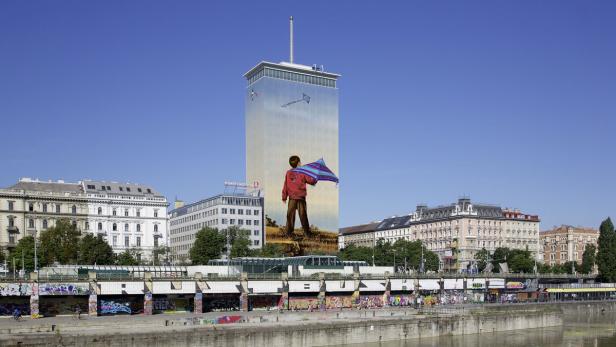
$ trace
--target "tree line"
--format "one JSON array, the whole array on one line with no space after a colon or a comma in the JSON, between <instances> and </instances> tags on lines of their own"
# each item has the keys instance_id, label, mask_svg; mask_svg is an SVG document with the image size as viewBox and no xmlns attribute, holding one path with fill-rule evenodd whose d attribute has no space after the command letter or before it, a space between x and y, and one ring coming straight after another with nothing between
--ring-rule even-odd
<instances>
[{"instance_id":1,"label":"tree line","mask_svg":"<svg viewBox=\"0 0 616 347\"><path fill-rule=\"evenodd\" d=\"M145 262L141 260L141 250L137 248L128 249L119 254L114 254L112 248L102 236L88 233L82 234L80 230L67 219L59 219L55 226L41 232L37 242L37 268L58 264L103 265L152 265L152 261ZM29 272L34 270L35 246L35 240L33 236L26 236L19 240L17 244L4 259L4 253L0 252L0 263L6 260L9 270L15 269L19 270L23 269ZM160 257L159 255L168 253L168 249L164 247L155 248L153 258L155 262Z\"/></svg>"}]
</instances>

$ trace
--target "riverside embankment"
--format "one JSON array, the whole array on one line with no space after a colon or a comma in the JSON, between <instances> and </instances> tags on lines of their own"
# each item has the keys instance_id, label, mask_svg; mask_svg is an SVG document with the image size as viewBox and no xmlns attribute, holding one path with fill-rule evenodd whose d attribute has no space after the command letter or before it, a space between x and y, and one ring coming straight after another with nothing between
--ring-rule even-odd
<instances>
[{"instance_id":1,"label":"riverside embankment","mask_svg":"<svg viewBox=\"0 0 616 347\"><path fill-rule=\"evenodd\" d=\"M0 345L5 346L252 346L324 346L393 341L439 336L449 336L529 329L562 325L564 313L585 314L589 315L616 310L616 302L575 302L573 303L542 304L489 305L464 307L446 307L422 310L391 308L364 311L348 310L333 312L287 312L282 314L273 312L254 312L224 316L220 314L190 315L168 315L132 317L100 317L74 320L69 317L62 317L49 320L29 321L17 323L5 320L0 323ZM238 321L231 324L211 324L225 322Z\"/></svg>"}]
</instances>

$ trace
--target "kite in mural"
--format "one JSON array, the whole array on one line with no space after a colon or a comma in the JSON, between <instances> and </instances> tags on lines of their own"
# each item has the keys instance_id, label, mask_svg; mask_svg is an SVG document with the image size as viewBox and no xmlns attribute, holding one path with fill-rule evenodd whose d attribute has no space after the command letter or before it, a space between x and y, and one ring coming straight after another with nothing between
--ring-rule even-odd
<instances>
[{"instance_id":1,"label":"kite in mural","mask_svg":"<svg viewBox=\"0 0 616 347\"><path fill-rule=\"evenodd\" d=\"M326 165L322 158L314 162L301 166L297 167L291 170L292 171L302 173L318 181L331 181L336 183L340 182L338 178Z\"/></svg>"}]
</instances>

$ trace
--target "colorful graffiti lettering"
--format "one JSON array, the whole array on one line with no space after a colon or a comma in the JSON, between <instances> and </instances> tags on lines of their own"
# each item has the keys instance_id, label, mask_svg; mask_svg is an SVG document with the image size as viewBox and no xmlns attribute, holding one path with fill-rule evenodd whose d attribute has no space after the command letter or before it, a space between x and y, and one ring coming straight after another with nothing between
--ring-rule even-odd
<instances>
[{"instance_id":1,"label":"colorful graffiti lettering","mask_svg":"<svg viewBox=\"0 0 616 347\"><path fill-rule=\"evenodd\" d=\"M0 283L0 296L28 296L32 294L32 289L30 284L24 283Z\"/></svg>"},{"instance_id":2,"label":"colorful graffiti lettering","mask_svg":"<svg viewBox=\"0 0 616 347\"><path fill-rule=\"evenodd\" d=\"M358 305L363 308L370 308L383 307L383 295L360 295Z\"/></svg>"},{"instance_id":3,"label":"colorful graffiti lettering","mask_svg":"<svg viewBox=\"0 0 616 347\"><path fill-rule=\"evenodd\" d=\"M115 314L124 313L131 314L132 312L129 302L105 301L101 299L100 306L100 314Z\"/></svg>"},{"instance_id":4,"label":"colorful graffiti lettering","mask_svg":"<svg viewBox=\"0 0 616 347\"><path fill-rule=\"evenodd\" d=\"M89 285L81 283L82 284L62 284L50 283L46 283L39 286L39 295L89 295Z\"/></svg>"},{"instance_id":5,"label":"colorful graffiti lettering","mask_svg":"<svg viewBox=\"0 0 616 347\"><path fill-rule=\"evenodd\" d=\"M410 295L391 295L389 298L389 305L392 306L408 306L412 305L414 301L414 297Z\"/></svg>"},{"instance_id":6,"label":"colorful graffiti lettering","mask_svg":"<svg viewBox=\"0 0 616 347\"><path fill-rule=\"evenodd\" d=\"M152 293L145 293L144 296L144 315L152 315L153 311L153 302Z\"/></svg>"},{"instance_id":7,"label":"colorful graffiti lettering","mask_svg":"<svg viewBox=\"0 0 616 347\"><path fill-rule=\"evenodd\" d=\"M329 310L333 309L350 308L353 306L354 301L352 297L347 295L348 296L326 296L326 308Z\"/></svg>"},{"instance_id":8,"label":"colorful graffiti lettering","mask_svg":"<svg viewBox=\"0 0 616 347\"><path fill-rule=\"evenodd\" d=\"M289 310L305 310L312 309L314 310L319 308L319 304L320 302L318 297L289 297Z\"/></svg>"},{"instance_id":9,"label":"colorful graffiti lettering","mask_svg":"<svg viewBox=\"0 0 616 347\"><path fill-rule=\"evenodd\" d=\"M227 296L210 297L204 296L203 299L204 311L208 312L211 311L238 311L240 306L240 300L238 295L231 295Z\"/></svg>"},{"instance_id":10,"label":"colorful graffiti lettering","mask_svg":"<svg viewBox=\"0 0 616 347\"><path fill-rule=\"evenodd\" d=\"M216 324L226 324L235 323L239 322L242 318L242 316L237 315L233 315L231 316L222 316L217 318L216 320Z\"/></svg>"}]
</instances>

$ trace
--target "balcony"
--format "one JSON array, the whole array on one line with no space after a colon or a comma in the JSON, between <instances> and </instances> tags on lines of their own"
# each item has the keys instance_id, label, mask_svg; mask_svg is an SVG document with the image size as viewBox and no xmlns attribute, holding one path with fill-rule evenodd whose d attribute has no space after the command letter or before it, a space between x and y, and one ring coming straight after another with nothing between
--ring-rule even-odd
<instances>
[{"instance_id":1,"label":"balcony","mask_svg":"<svg viewBox=\"0 0 616 347\"><path fill-rule=\"evenodd\" d=\"M7 227L7 231L10 233L19 233L19 228L17 228L17 227L13 225L14 226L9 226Z\"/></svg>"}]
</instances>

